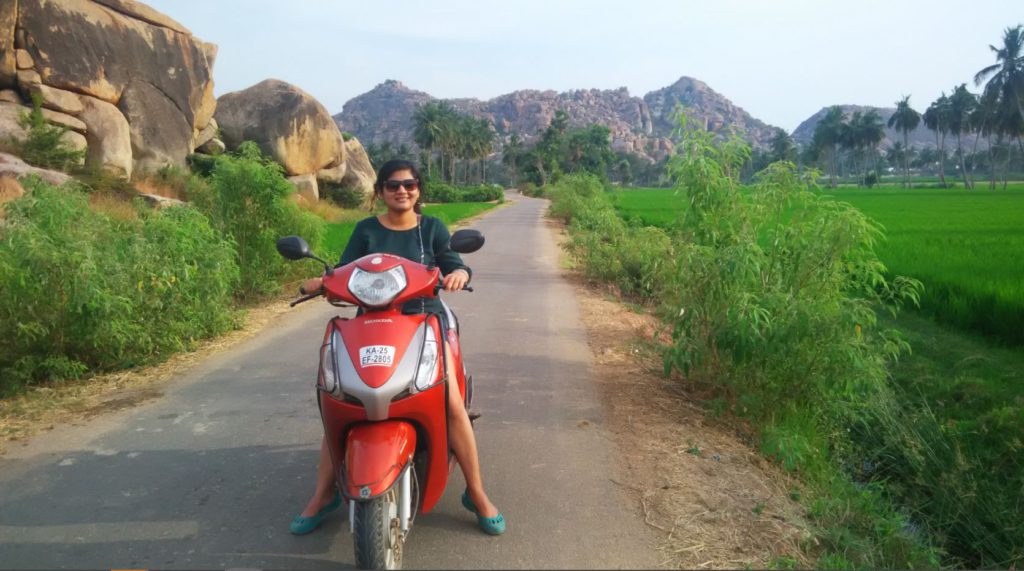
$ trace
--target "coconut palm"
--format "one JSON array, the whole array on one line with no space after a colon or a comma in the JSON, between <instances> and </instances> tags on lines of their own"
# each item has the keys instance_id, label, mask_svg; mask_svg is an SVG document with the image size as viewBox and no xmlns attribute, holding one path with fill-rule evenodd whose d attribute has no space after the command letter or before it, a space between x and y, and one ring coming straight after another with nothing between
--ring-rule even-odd
<instances>
[{"instance_id":1,"label":"coconut palm","mask_svg":"<svg viewBox=\"0 0 1024 571\"><path fill-rule=\"evenodd\" d=\"M517 187L517 179L518 173L517 164L524 154L524 148L522 140L517 133L513 131L510 135L508 143L505 144L502 153L502 163L510 168L511 176L511 187Z\"/></svg>"},{"instance_id":2,"label":"coconut palm","mask_svg":"<svg viewBox=\"0 0 1024 571\"><path fill-rule=\"evenodd\" d=\"M837 163L840 144L842 140L843 128L843 109L838 106L833 106L827 109L825 116L816 125L812 141L812 146L818 156L825 155L826 164L829 175L831 188L835 188L837 184Z\"/></svg>"},{"instance_id":3,"label":"coconut palm","mask_svg":"<svg viewBox=\"0 0 1024 571\"><path fill-rule=\"evenodd\" d=\"M910 187L909 167L910 161L909 132L917 128L921 120L921 115L909 105L910 96L906 95L896 103L896 111L889 119L887 124L889 128L895 129L903 133L903 143L902 148L903 152L904 174L904 187Z\"/></svg>"},{"instance_id":4,"label":"coconut palm","mask_svg":"<svg viewBox=\"0 0 1024 571\"><path fill-rule=\"evenodd\" d=\"M441 144L444 136L445 124L452 112L450 105L444 101L432 101L418 107L413 115L414 130L413 137L417 145L424 149L429 149L430 158L427 162L428 178L431 174L431 166L435 151ZM443 173L443 154L442 156L442 175Z\"/></svg>"},{"instance_id":5,"label":"coconut palm","mask_svg":"<svg viewBox=\"0 0 1024 571\"><path fill-rule=\"evenodd\" d=\"M947 186L944 174L945 172L945 139L946 135L949 131L949 122L950 104L949 97L943 92L939 98L928 107L922 117L926 127L934 132L936 137L936 148L938 152L939 168L939 173L940 181L943 187Z\"/></svg>"},{"instance_id":6,"label":"coconut palm","mask_svg":"<svg viewBox=\"0 0 1024 571\"><path fill-rule=\"evenodd\" d=\"M1015 107L1020 118L1024 121L1024 25L1019 25L1014 28L1006 28L1004 32L1003 43L1001 47L989 46L992 52L996 54L997 63L984 68L975 75L974 79L976 86L987 80L985 91L992 90L998 92L1003 103L1011 109Z\"/></svg>"},{"instance_id":7,"label":"coconut palm","mask_svg":"<svg viewBox=\"0 0 1024 571\"><path fill-rule=\"evenodd\" d=\"M979 85L987 80L984 93L995 92L1000 103L1000 131L1004 134L1016 139L1022 155L1024 155L1024 84L1024 25L1017 25L1015 28L1005 28L1001 47L989 46L996 56L997 63L983 68L974 77L975 84Z\"/></svg>"},{"instance_id":8,"label":"coconut palm","mask_svg":"<svg viewBox=\"0 0 1024 571\"><path fill-rule=\"evenodd\" d=\"M971 182L968 176L962 146L962 134L974 131L970 121L971 115L977 105L977 96L967 91L965 83L957 86L949 99L950 103L949 112L949 131L956 136L957 146L957 151L962 179L966 188L972 188Z\"/></svg>"}]
</instances>

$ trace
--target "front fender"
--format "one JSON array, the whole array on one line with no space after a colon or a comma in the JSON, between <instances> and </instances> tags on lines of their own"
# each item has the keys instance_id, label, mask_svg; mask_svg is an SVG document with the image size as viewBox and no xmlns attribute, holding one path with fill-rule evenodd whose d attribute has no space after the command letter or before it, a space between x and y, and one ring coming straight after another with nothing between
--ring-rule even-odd
<instances>
[{"instance_id":1,"label":"front fender","mask_svg":"<svg viewBox=\"0 0 1024 571\"><path fill-rule=\"evenodd\" d=\"M411 460L416 448L416 431L411 423L397 420L363 423L354 426L349 430L346 438L345 457L342 467L342 492L347 498L362 500L373 498L387 491L401 474L402 470Z\"/></svg>"}]
</instances>

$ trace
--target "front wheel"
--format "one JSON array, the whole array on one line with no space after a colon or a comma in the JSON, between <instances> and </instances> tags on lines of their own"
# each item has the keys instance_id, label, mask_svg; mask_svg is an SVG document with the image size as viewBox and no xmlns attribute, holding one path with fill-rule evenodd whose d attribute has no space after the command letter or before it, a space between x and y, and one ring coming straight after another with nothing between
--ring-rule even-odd
<instances>
[{"instance_id":1,"label":"front wheel","mask_svg":"<svg viewBox=\"0 0 1024 571\"><path fill-rule=\"evenodd\" d=\"M357 566L361 569L401 569L404 537L400 527L397 485L386 493L369 501L356 503L353 522L354 550Z\"/></svg>"}]
</instances>

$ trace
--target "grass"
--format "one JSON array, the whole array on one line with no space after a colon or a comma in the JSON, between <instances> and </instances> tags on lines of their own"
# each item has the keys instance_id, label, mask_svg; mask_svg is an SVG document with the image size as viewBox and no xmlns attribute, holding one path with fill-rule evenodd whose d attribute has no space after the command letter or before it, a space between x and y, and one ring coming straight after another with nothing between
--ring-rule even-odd
<instances>
[{"instance_id":1,"label":"grass","mask_svg":"<svg viewBox=\"0 0 1024 571\"><path fill-rule=\"evenodd\" d=\"M872 189L843 188L823 191L856 207L885 227L886 240L878 245L879 256L894 274L916 277L925 283L921 312L905 312L895 319L882 316L884 326L900 329L913 351L892 368L895 405L870 411L874 419L855 438L866 456L851 468L862 482L883 483L878 492L895 500L906 509L908 531L939 537L948 554L947 565L977 567L1004 567L1024 557L1024 528L1018 515L1024 506L1024 351L1024 183L1012 183L1008 190L913 189L890 186ZM687 205L669 189L639 189L616 192L615 205L622 218L669 228ZM822 567L844 567L843 562L828 561ZM843 530L846 522L824 527ZM871 513L870 508L850 513Z\"/></svg>"},{"instance_id":2,"label":"grass","mask_svg":"<svg viewBox=\"0 0 1024 571\"><path fill-rule=\"evenodd\" d=\"M1019 346L1024 342L1024 270L1024 182L1010 184L1008 190L906 189L890 186L873 189L836 189L823 192L853 205L884 226L887 240L878 246L879 256L893 274L915 277L926 284L921 307L925 314L962 329L977 332L1001 343ZM626 221L668 228L677 220L686 206L684 199L669 189L637 189L615 193L615 206Z\"/></svg>"},{"instance_id":3,"label":"grass","mask_svg":"<svg viewBox=\"0 0 1024 571\"><path fill-rule=\"evenodd\" d=\"M1016 184L1007 191L972 190L904 190L892 189L831 191L830 195L850 203L884 226L887 240L878 246L879 256L893 274L916 277L926 285L920 304L925 314L962 329L977 332L1006 344L1024 345L1024 251L1024 184Z\"/></svg>"}]
</instances>

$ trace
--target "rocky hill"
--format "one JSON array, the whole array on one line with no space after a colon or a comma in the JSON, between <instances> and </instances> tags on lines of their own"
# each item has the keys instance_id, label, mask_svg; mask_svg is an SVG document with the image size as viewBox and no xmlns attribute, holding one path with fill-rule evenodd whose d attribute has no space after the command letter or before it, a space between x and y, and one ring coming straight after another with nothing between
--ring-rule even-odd
<instances>
[{"instance_id":1,"label":"rocky hill","mask_svg":"<svg viewBox=\"0 0 1024 571\"><path fill-rule=\"evenodd\" d=\"M520 90L485 101L469 98L448 100L461 112L489 119L502 139L515 131L528 143L548 126L556 110L563 109L568 114L571 126L582 127L596 122L611 129L613 148L658 160L671 149L670 137L673 127L669 117L676 103L695 107L696 120L713 132L725 134L730 128L742 131L755 146L766 146L773 132L771 127L757 120L700 81L685 76L671 86L649 93L642 98L631 95L625 87L614 90L582 89L559 93L554 91ZM365 143L414 144L412 137L413 115L417 107L436 98L424 92L411 89L396 80L387 80L370 91L351 99L334 118L342 130L350 132Z\"/></svg>"},{"instance_id":2,"label":"rocky hill","mask_svg":"<svg viewBox=\"0 0 1024 571\"><path fill-rule=\"evenodd\" d=\"M797 144L804 146L809 145L813 138L814 131L818 123L827 113L828 107L824 107L799 125L792 135ZM914 148L936 147L934 132L925 128L923 122L917 128L909 133L908 141L910 146ZM847 117L858 110L864 113L870 110L875 110L881 117L884 125L897 109L854 105L840 105ZM890 149L895 142L903 143L903 136L902 132L886 127L885 132L885 138L880 144L880 149Z\"/></svg>"}]
</instances>

